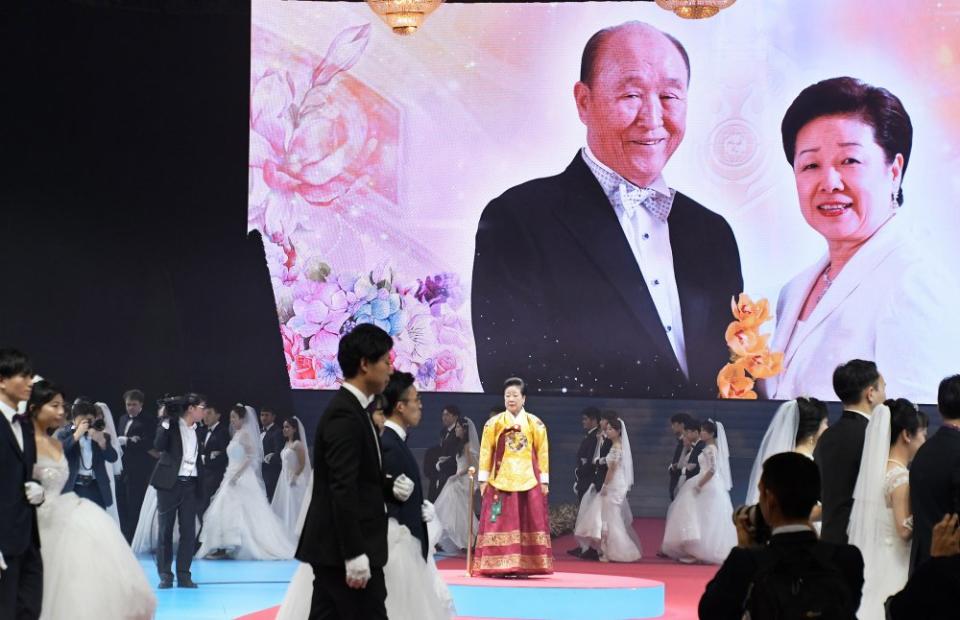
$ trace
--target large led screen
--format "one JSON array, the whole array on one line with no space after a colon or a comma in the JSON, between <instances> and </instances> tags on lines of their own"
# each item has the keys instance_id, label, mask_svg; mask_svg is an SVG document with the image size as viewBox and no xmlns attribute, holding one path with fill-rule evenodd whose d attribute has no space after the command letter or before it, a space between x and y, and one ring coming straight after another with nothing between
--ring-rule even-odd
<instances>
[{"instance_id":1,"label":"large led screen","mask_svg":"<svg viewBox=\"0 0 960 620\"><path fill-rule=\"evenodd\" d=\"M338 338L359 323L374 322L395 337L394 367L414 373L422 390L498 392L506 376L521 375L534 393L653 398L791 398L802 394L835 401L830 375L838 364L853 358L875 360L891 395L934 403L940 378L960 371L960 242L960 1L848 0L741 0L711 19L687 21L647 2L442 5L413 36L396 36L362 3L254 1L252 30L249 225L263 234L292 388L332 389L342 377L335 358Z\"/></svg>"}]
</instances>

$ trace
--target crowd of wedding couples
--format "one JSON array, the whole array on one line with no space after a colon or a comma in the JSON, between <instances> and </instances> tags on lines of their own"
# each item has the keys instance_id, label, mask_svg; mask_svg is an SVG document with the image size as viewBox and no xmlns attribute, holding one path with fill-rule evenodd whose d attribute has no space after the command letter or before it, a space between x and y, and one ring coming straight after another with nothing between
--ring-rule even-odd
<instances>
[{"instance_id":1,"label":"crowd of wedding couples","mask_svg":"<svg viewBox=\"0 0 960 620\"><path fill-rule=\"evenodd\" d=\"M235 404L226 419L198 393L163 398L155 415L144 415L144 394L132 389L124 395L125 412L116 424L107 405L79 398L69 404L54 382L37 377L26 355L11 349L0 350L0 499L7 506L0 515L0 618L151 618L158 600L134 553L155 552L160 587L196 587L190 573L192 558L301 559L278 618L309 618L336 609L340 617L453 618L456 608L432 558L436 548L457 552L472 546L479 526L471 499L470 467L476 466L481 445L474 424L451 405L444 408L440 444L428 451L421 470L405 440L422 419L422 405L411 374L394 371L373 326L356 330L341 340L340 361L347 379L324 413L316 435L324 440L324 457L312 465L302 423L294 416L279 422L270 410ZM834 370L834 387L845 412L830 426L826 404L812 398L797 398L778 407L756 455L744 506L733 510L728 447L722 423L678 414L669 420L678 443L668 470L671 500L659 555L687 563L722 564L699 603L702 618L762 617L792 609L825 617L891 618L948 617L951 587L960 585L960 375L943 379L937 395L942 427L927 440L928 417L907 399L887 399L885 379L872 361L852 360ZM633 461L625 422L614 413L588 410L582 415L586 434L578 452L575 489L580 499L572 556L630 563L643 555L626 496L633 483ZM99 595L77 607L77 596L96 590ZM356 442L357 419L368 426Z\"/></svg>"},{"instance_id":2,"label":"crowd of wedding couples","mask_svg":"<svg viewBox=\"0 0 960 620\"><path fill-rule=\"evenodd\" d=\"M950 594L960 583L960 530L956 529L960 504L960 375L944 378L938 389L938 408L943 420L939 431L927 441L928 416L904 398L887 398L885 379L872 361L852 360L834 369L832 384L844 410L840 420L829 426L827 405L814 398L799 398L782 403L772 418L754 460L744 505L733 510L730 454L722 423L709 419L701 422L682 412L669 419L677 444L668 468L670 499L662 545L657 555L686 563L722 564L719 571L707 587L700 604L701 618L786 617L858 618L863 619L956 617ZM625 425L615 412L583 411L585 435L577 455L576 488L581 503L574 532L579 546L567 552L582 559L629 562L638 560L642 554L626 495L632 481L633 464ZM787 609L801 615L782 615Z\"/></svg>"},{"instance_id":3,"label":"crowd of wedding couples","mask_svg":"<svg viewBox=\"0 0 960 620\"><path fill-rule=\"evenodd\" d=\"M345 381L344 391L359 403L372 436L359 455L335 439L314 469L302 424L295 416L279 421L272 411L239 404L223 411L195 392L159 399L156 413L146 414L144 393L129 389L124 395L125 412L116 422L107 404L82 398L68 402L63 389L36 374L28 356L14 349L0 349L0 470L2 474L0 525L0 618L149 619L156 613L157 596L135 554L154 553L160 588L196 588L191 572L193 558L279 560L298 558L304 562L293 578L279 618L309 618L313 607L350 605L338 599L360 593L391 610L391 618L453 618L453 601L433 562L434 549L445 545L456 552L468 546L467 467L476 463L479 440L471 421L453 417L448 435L462 438L451 458L454 472L424 490L414 457L405 444L407 432L418 425L423 412L412 374L391 371L388 346L369 325L342 339L340 362L348 377L363 376L366 393ZM378 514L357 513L357 493L371 499L367 478L386 474L390 490L376 486ZM338 565L340 587L322 602L313 582L328 583L330 564ZM355 509L336 510L329 502L349 494ZM443 529L436 514L440 511L457 526ZM448 459L440 457L436 480ZM315 471L323 484L314 488Z\"/></svg>"}]
</instances>

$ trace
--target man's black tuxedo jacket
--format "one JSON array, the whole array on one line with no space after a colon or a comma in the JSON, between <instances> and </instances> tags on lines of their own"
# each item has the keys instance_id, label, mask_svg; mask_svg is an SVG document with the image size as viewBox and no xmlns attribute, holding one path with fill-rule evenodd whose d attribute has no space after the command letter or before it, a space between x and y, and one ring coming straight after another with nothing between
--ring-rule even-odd
<instances>
[{"instance_id":1,"label":"man's black tuxedo jacket","mask_svg":"<svg viewBox=\"0 0 960 620\"><path fill-rule=\"evenodd\" d=\"M737 244L725 219L677 192L668 221L674 268L680 302L689 379L683 375L638 265L611 204L579 152L566 170L557 176L533 180L508 190L486 206L478 225L472 281L472 315L480 376L484 389L499 391L504 379L521 375L535 392L556 393L562 392L623 397L670 398L716 398L716 375L730 357L723 335L731 319L730 300L744 289Z\"/></svg>"},{"instance_id":2,"label":"man's black tuxedo jacket","mask_svg":"<svg viewBox=\"0 0 960 620\"><path fill-rule=\"evenodd\" d=\"M404 475L416 483L413 493L405 502L399 502L391 496L387 497L388 517L393 518L401 525L406 526L412 535L419 539L423 558L427 559L428 541L426 526L422 518L423 491L419 479L417 463L414 456L402 438L388 425L380 436L384 473L394 478Z\"/></svg>"},{"instance_id":3,"label":"man's black tuxedo jacket","mask_svg":"<svg viewBox=\"0 0 960 620\"><path fill-rule=\"evenodd\" d=\"M314 565L342 568L347 560L366 553L372 568L382 568L387 560L387 519L384 507L388 489L393 479L385 479L380 465L379 446L369 416L352 393L342 387L333 397L321 418L315 436L314 483L310 504L296 554L298 560Z\"/></svg>"},{"instance_id":4,"label":"man's black tuxedo jacket","mask_svg":"<svg viewBox=\"0 0 960 620\"><path fill-rule=\"evenodd\" d=\"M914 522L911 556L911 571L929 557L933 525L940 521L945 514L960 512L960 430L943 425L918 451L910 467L910 499Z\"/></svg>"},{"instance_id":5,"label":"man's black tuxedo jacket","mask_svg":"<svg viewBox=\"0 0 960 620\"><path fill-rule=\"evenodd\" d=\"M754 551L735 546L712 580L708 583L699 603L699 617L706 620L740 620L744 601L758 566ZM834 548L832 557L834 565L843 577L852 595L854 608L859 606L863 583L863 560L860 551L854 546L845 544L837 545L818 541L814 531L782 533L771 537L769 547L775 547L787 557L792 553L798 553L815 545L828 545Z\"/></svg>"},{"instance_id":6,"label":"man's black tuxedo jacket","mask_svg":"<svg viewBox=\"0 0 960 620\"><path fill-rule=\"evenodd\" d=\"M0 552L8 559L24 554L31 545L40 547L35 508L26 499L24 484L33 479L33 472L36 461L36 450L33 425L27 422L19 422L23 437L23 450L18 444L12 429L5 416L0 413L0 495Z\"/></svg>"},{"instance_id":7,"label":"man's black tuxedo jacket","mask_svg":"<svg viewBox=\"0 0 960 620\"><path fill-rule=\"evenodd\" d=\"M126 414L121 415L117 431L121 437L127 437L127 441L123 448L123 469L126 474L144 478L149 476L155 463L155 459L148 453L153 447L153 443L156 433L157 419L142 412L132 419ZM139 441L134 442L128 439L135 436L140 437ZM129 421L129 429L126 429Z\"/></svg>"},{"instance_id":8,"label":"man's black tuxedo jacket","mask_svg":"<svg viewBox=\"0 0 960 620\"><path fill-rule=\"evenodd\" d=\"M687 465L688 466L685 470L685 480L689 480L700 473L699 455L702 453L706 446L706 443L699 439L691 448L691 452L688 458ZM694 467L689 467L691 465Z\"/></svg>"},{"instance_id":9,"label":"man's black tuxedo jacket","mask_svg":"<svg viewBox=\"0 0 960 620\"><path fill-rule=\"evenodd\" d=\"M683 439L676 439L676 444L675 449L671 463L671 467L669 470L669 495L672 502L675 495L677 484L682 473L678 466L683 451L684 445Z\"/></svg>"},{"instance_id":10,"label":"man's black tuxedo jacket","mask_svg":"<svg viewBox=\"0 0 960 620\"><path fill-rule=\"evenodd\" d=\"M212 431L205 427L200 434L200 452L205 470L205 475L218 475L222 478L228 463L226 448L230 441L228 425L222 421L216 425ZM219 453L214 457L214 452Z\"/></svg>"},{"instance_id":11,"label":"man's black tuxedo jacket","mask_svg":"<svg viewBox=\"0 0 960 620\"><path fill-rule=\"evenodd\" d=\"M599 462L593 464L593 476L592 481L597 492L601 490L605 481L608 467L605 463L605 459L612 447L612 441L605 437L603 437L599 451L598 458L604 460L603 464Z\"/></svg>"},{"instance_id":12,"label":"man's black tuxedo jacket","mask_svg":"<svg viewBox=\"0 0 960 620\"><path fill-rule=\"evenodd\" d=\"M956 592L960 592L960 555L929 558L918 566L903 589L891 597L887 603L889 620L956 620L957 614Z\"/></svg>"},{"instance_id":13,"label":"man's black tuxedo jacket","mask_svg":"<svg viewBox=\"0 0 960 620\"><path fill-rule=\"evenodd\" d=\"M593 481L594 468L593 457L597 443L597 437L600 430L599 426L594 428L586 432L577 451L577 459L575 471L575 486L578 497L581 498L589 488L589 486Z\"/></svg>"},{"instance_id":14,"label":"man's black tuxedo jacket","mask_svg":"<svg viewBox=\"0 0 960 620\"><path fill-rule=\"evenodd\" d=\"M822 507L822 521L821 540L838 544L848 542L847 529L853 504L853 495L863 450L868 420L861 414L850 411L844 411L840 420L825 431L819 440L815 449L814 458L820 471Z\"/></svg>"},{"instance_id":15,"label":"man's black tuxedo jacket","mask_svg":"<svg viewBox=\"0 0 960 620\"><path fill-rule=\"evenodd\" d=\"M92 454L92 461L91 468L94 473L96 482L105 507L111 506L113 502L113 496L110 485L110 479L113 475L113 467L107 468L107 463L114 463L119 457L111 442L109 434L105 433L106 441L106 448L102 450L97 442L91 440ZM80 442L74 438L74 427L70 426L57 431L55 436L62 444L69 468L69 476L63 487L64 493L73 491L80 467L80 461L82 456Z\"/></svg>"},{"instance_id":16,"label":"man's black tuxedo jacket","mask_svg":"<svg viewBox=\"0 0 960 620\"><path fill-rule=\"evenodd\" d=\"M160 457L156 464L150 483L154 487L159 490L172 490L176 485L183 458L183 445L179 427L180 419L172 416L168 421L169 429L163 427L163 423L158 424L153 446L156 451L160 453ZM203 462L199 457L200 441L200 433L198 428L192 431L197 434L198 453L196 465L198 482L203 477ZM196 484L194 488L197 495L201 494L201 484Z\"/></svg>"}]
</instances>

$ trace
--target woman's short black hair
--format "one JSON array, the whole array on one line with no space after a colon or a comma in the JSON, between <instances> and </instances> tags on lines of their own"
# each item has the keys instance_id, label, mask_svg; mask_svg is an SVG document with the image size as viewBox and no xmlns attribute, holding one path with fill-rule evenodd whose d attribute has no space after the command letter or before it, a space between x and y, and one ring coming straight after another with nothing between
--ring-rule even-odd
<instances>
[{"instance_id":1,"label":"woman's short black hair","mask_svg":"<svg viewBox=\"0 0 960 620\"><path fill-rule=\"evenodd\" d=\"M504 391L510 387L518 387L521 393L521 395L526 396L526 392L527 388L526 384L524 380L518 377L511 377L506 380L503 387Z\"/></svg>"},{"instance_id":2,"label":"woman's short black hair","mask_svg":"<svg viewBox=\"0 0 960 620\"><path fill-rule=\"evenodd\" d=\"M365 359L371 363L379 360L393 348L393 340L387 332L373 324L365 323L356 326L351 332L341 338L338 347L338 362L346 380L356 377L360 369L361 361Z\"/></svg>"},{"instance_id":3,"label":"woman's short black hair","mask_svg":"<svg viewBox=\"0 0 960 620\"><path fill-rule=\"evenodd\" d=\"M799 445L811 437L816 435L823 420L828 417L828 410L825 403L815 398L809 397L799 397L796 399L798 407L798 428L795 440L795 445Z\"/></svg>"},{"instance_id":4,"label":"woman's short black hair","mask_svg":"<svg viewBox=\"0 0 960 620\"><path fill-rule=\"evenodd\" d=\"M95 418L103 412L91 401L84 399L77 399L70 408L70 418L74 419L80 416L91 416Z\"/></svg>"},{"instance_id":5,"label":"woman's short black hair","mask_svg":"<svg viewBox=\"0 0 960 620\"><path fill-rule=\"evenodd\" d=\"M912 402L903 398L889 399L883 403L890 409L890 422L891 426L890 439L890 445L893 446L902 432L906 431L909 437L915 437L919 430L928 427L929 423L928 416L924 413Z\"/></svg>"},{"instance_id":6,"label":"woman's short black hair","mask_svg":"<svg viewBox=\"0 0 960 620\"><path fill-rule=\"evenodd\" d=\"M51 382L46 380L40 380L33 384L31 394L26 406L26 410L29 416L34 417L40 408L54 400L58 395L63 396L63 392L58 386Z\"/></svg>"},{"instance_id":7,"label":"woman's short black hair","mask_svg":"<svg viewBox=\"0 0 960 620\"><path fill-rule=\"evenodd\" d=\"M940 384L938 390L938 408L943 418L953 420L960 419L960 373L943 379Z\"/></svg>"},{"instance_id":8,"label":"woman's short black hair","mask_svg":"<svg viewBox=\"0 0 960 620\"><path fill-rule=\"evenodd\" d=\"M293 440L301 440L299 430L298 419L295 415L285 419L283 423L291 426L294 432Z\"/></svg>"},{"instance_id":9,"label":"woman's short black hair","mask_svg":"<svg viewBox=\"0 0 960 620\"><path fill-rule=\"evenodd\" d=\"M884 88L873 86L853 77L836 77L821 81L806 88L797 96L786 111L781 126L783 146L787 161L793 166L796 149L797 136L804 126L817 118L834 115L850 115L858 117L872 127L875 141L883 150L889 165L898 153L903 156L903 168L901 172L901 181L906 171L912 147L913 130L911 120L900 99ZM903 205L903 194L901 189L896 197L898 204Z\"/></svg>"},{"instance_id":10,"label":"woman's short black hair","mask_svg":"<svg viewBox=\"0 0 960 620\"><path fill-rule=\"evenodd\" d=\"M700 423L700 430L710 432L713 437L717 437L717 425L715 421L711 419L708 419Z\"/></svg>"},{"instance_id":11,"label":"woman's short black hair","mask_svg":"<svg viewBox=\"0 0 960 620\"><path fill-rule=\"evenodd\" d=\"M231 407L230 413L236 413L241 420L245 418L248 413L248 411L245 406L241 403L237 403Z\"/></svg>"}]
</instances>

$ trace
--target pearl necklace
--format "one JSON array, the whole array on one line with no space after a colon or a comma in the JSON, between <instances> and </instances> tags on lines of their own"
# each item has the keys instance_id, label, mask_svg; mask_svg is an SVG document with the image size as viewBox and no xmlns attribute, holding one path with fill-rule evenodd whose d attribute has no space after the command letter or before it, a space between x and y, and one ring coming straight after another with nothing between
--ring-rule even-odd
<instances>
[{"instance_id":1,"label":"pearl necklace","mask_svg":"<svg viewBox=\"0 0 960 620\"><path fill-rule=\"evenodd\" d=\"M833 280L830 276L831 265L829 263L822 276L824 286L822 290L819 294L817 298L817 304L821 301L832 284Z\"/></svg>"}]
</instances>

